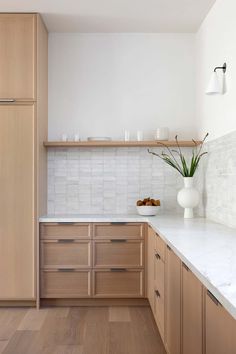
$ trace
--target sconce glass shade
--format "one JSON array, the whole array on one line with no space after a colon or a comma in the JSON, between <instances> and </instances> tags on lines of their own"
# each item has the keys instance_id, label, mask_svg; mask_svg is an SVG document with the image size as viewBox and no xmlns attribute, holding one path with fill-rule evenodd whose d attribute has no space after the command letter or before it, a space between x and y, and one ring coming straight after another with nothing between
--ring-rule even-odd
<instances>
[{"instance_id":1,"label":"sconce glass shade","mask_svg":"<svg viewBox=\"0 0 236 354\"><path fill-rule=\"evenodd\" d=\"M222 88L219 81L217 74L217 72L213 72L207 88L206 93L207 95L211 95L222 94Z\"/></svg>"}]
</instances>

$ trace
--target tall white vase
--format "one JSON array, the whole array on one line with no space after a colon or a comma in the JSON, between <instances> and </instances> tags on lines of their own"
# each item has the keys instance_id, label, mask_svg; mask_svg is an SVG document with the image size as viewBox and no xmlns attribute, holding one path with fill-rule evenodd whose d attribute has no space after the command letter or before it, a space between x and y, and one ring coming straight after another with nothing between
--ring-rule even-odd
<instances>
[{"instance_id":1,"label":"tall white vase","mask_svg":"<svg viewBox=\"0 0 236 354\"><path fill-rule=\"evenodd\" d=\"M197 206L199 202L200 199L200 195L198 191L193 186L193 177L184 177L184 188L179 191L177 197L178 202L181 207L185 208L184 213L184 218L193 218L193 208Z\"/></svg>"}]
</instances>

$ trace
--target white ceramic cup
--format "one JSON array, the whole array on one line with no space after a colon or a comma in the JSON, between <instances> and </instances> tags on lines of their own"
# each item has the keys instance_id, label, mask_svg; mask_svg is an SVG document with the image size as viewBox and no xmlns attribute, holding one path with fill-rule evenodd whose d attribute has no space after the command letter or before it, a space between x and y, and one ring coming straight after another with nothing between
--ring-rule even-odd
<instances>
[{"instance_id":1,"label":"white ceramic cup","mask_svg":"<svg viewBox=\"0 0 236 354\"><path fill-rule=\"evenodd\" d=\"M125 141L129 141L130 139L130 132L127 130L125 130L124 133L124 139Z\"/></svg>"},{"instance_id":2,"label":"white ceramic cup","mask_svg":"<svg viewBox=\"0 0 236 354\"><path fill-rule=\"evenodd\" d=\"M165 140L169 140L169 129L166 127L159 127L161 128L157 128L156 133L156 140L164 141Z\"/></svg>"},{"instance_id":3,"label":"white ceramic cup","mask_svg":"<svg viewBox=\"0 0 236 354\"><path fill-rule=\"evenodd\" d=\"M139 130L138 132L137 130L137 141L143 141L143 131Z\"/></svg>"},{"instance_id":4,"label":"white ceramic cup","mask_svg":"<svg viewBox=\"0 0 236 354\"><path fill-rule=\"evenodd\" d=\"M80 139L79 133L75 134L74 133L73 140L76 142L78 142Z\"/></svg>"},{"instance_id":5,"label":"white ceramic cup","mask_svg":"<svg viewBox=\"0 0 236 354\"><path fill-rule=\"evenodd\" d=\"M61 135L61 139L64 143L65 142L68 140L67 134L63 134Z\"/></svg>"}]
</instances>

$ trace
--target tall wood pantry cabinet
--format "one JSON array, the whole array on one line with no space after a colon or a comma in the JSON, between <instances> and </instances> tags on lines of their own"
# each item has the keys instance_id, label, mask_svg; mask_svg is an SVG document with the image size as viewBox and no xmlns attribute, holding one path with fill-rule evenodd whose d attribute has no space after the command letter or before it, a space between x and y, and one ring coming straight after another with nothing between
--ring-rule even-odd
<instances>
[{"instance_id":1,"label":"tall wood pantry cabinet","mask_svg":"<svg viewBox=\"0 0 236 354\"><path fill-rule=\"evenodd\" d=\"M11 14L1 13L0 18L0 280L0 303L5 303L11 301L35 301L37 280L36 272L37 264L36 253L38 225L38 215L46 212L46 199L47 165L46 152L43 146L43 141L47 139L47 66L48 59L47 48L48 44L47 31L39 14Z\"/></svg>"}]
</instances>

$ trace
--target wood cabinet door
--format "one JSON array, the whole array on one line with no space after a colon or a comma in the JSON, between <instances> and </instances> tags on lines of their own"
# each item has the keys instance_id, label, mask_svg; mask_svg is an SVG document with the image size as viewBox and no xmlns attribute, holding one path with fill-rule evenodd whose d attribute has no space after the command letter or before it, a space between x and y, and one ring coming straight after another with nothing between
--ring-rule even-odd
<instances>
[{"instance_id":1,"label":"wood cabinet door","mask_svg":"<svg viewBox=\"0 0 236 354\"><path fill-rule=\"evenodd\" d=\"M34 250L35 246L34 235L34 105L0 105L0 280L0 299L33 299L35 296L34 281L35 283L35 269Z\"/></svg>"},{"instance_id":2,"label":"wood cabinet door","mask_svg":"<svg viewBox=\"0 0 236 354\"><path fill-rule=\"evenodd\" d=\"M180 260L171 249L167 245L166 260L166 317L166 344L169 354L180 354L181 350L181 262Z\"/></svg>"},{"instance_id":3,"label":"wood cabinet door","mask_svg":"<svg viewBox=\"0 0 236 354\"><path fill-rule=\"evenodd\" d=\"M210 292L206 291L206 320L205 318L206 326L206 354L231 354L236 353L236 321L222 306L214 297Z\"/></svg>"},{"instance_id":4,"label":"wood cabinet door","mask_svg":"<svg viewBox=\"0 0 236 354\"><path fill-rule=\"evenodd\" d=\"M183 264L182 269L182 330L182 354L203 354L203 291L203 286L201 283L189 269Z\"/></svg>"},{"instance_id":5,"label":"wood cabinet door","mask_svg":"<svg viewBox=\"0 0 236 354\"><path fill-rule=\"evenodd\" d=\"M155 245L155 233L150 226L148 226L147 245L147 296L153 312L154 310L154 265Z\"/></svg>"},{"instance_id":6,"label":"wood cabinet door","mask_svg":"<svg viewBox=\"0 0 236 354\"><path fill-rule=\"evenodd\" d=\"M5 99L9 98L25 100L30 100L35 98L35 76L34 72L35 66L36 38L36 15L32 14L0 14L0 93L0 99Z\"/></svg>"}]
</instances>

